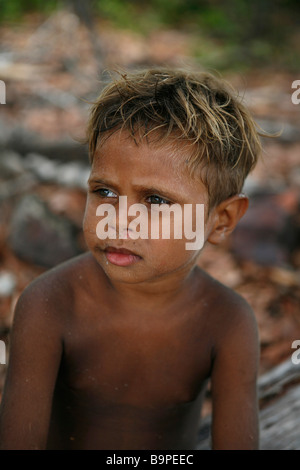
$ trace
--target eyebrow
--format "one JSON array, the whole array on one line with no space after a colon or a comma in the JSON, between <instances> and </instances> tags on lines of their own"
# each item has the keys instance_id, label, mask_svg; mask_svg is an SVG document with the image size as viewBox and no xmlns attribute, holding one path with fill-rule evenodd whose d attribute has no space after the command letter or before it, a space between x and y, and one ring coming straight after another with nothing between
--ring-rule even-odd
<instances>
[{"instance_id":1,"label":"eyebrow","mask_svg":"<svg viewBox=\"0 0 300 470\"><path fill-rule=\"evenodd\" d=\"M178 198L178 193L172 193L164 189L159 189L161 188L151 186L149 187L142 185L136 185L135 184L134 189L141 193L147 193L156 194L161 196L167 199L173 200L177 200ZM116 185L110 182L103 179L95 178L91 178L87 181L89 185L95 183L106 185L114 189L118 189Z\"/></svg>"},{"instance_id":2,"label":"eyebrow","mask_svg":"<svg viewBox=\"0 0 300 470\"><path fill-rule=\"evenodd\" d=\"M103 179L95 178L90 177L87 182L89 186L94 183L106 185L115 188L113 187L117 187L116 186L110 182Z\"/></svg>"}]
</instances>

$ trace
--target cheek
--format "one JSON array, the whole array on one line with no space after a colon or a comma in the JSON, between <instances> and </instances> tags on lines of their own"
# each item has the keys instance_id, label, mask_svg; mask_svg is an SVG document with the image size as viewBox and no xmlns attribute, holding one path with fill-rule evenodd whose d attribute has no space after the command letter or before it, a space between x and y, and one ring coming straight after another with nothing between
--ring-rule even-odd
<instances>
[{"instance_id":1,"label":"cheek","mask_svg":"<svg viewBox=\"0 0 300 470\"><path fill-rule=\"evenodd\" d=\"M96 207L92 204L87 201L86 207L83 219L83 228L84 236L87 242L91 241L92 240L96 237L96 226L97 222L96 211Z\"/></svg>"},{"instance_id":2,"label":"cheek","mask_svg":"<svg viewBox=\"0 0 300 470\"><path fill-rule=\"evenodd\" d=\"M161 239L159 240L149 240L147 257L151 264L157 269L164 272L175 269L192 261L198 253L192 250L186 250L186 243L187 241L183 239L179 240L169 239Z\"/></svg>"}]
</instances>

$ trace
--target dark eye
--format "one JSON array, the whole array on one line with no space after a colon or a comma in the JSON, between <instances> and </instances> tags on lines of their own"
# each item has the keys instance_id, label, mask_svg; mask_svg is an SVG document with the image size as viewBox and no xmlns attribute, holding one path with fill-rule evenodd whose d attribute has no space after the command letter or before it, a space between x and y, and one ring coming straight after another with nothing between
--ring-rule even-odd
<instances>
[{"instance_id":1,"label":"dark eye","mask_svg":"<svg viewBox=\"0 0 300 470\"><path fill-rule=\"evenodd\" d=\"M94 192L98 194L101 197L106 198L110 198L117 197L115 193L112 191L106 188L100 188L94 191Z\"/></svg>"},{"instance_id":2,"label":"dark eye","mask_svg":"<svg viewBox=\"0 0 300 470\"><path fill-rule=\"evenodd\" d=\"M170 201L167 200L157 195L152 195L148 197L149 202L152 204L170 204Z\"/></svg>"}]
</instances>

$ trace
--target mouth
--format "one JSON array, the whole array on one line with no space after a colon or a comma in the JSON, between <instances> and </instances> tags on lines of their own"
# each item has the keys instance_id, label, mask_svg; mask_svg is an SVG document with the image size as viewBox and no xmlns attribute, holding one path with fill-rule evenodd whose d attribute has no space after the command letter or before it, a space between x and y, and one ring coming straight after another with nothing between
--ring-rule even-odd
<instances>
[{"instance_id":1,"label":"mouth","mask_svg":"<svg viewBox=\"0 0 300 470\"><path fill-rule=\"evenodd\" d=\"M115 265L124 267L132 265L136 263L142 259L141 256L140 256L133 252L127 249L122 248L118 248L111 246L107 246L104 250L105 255L108 262Z\"/></svg>"},{"instance_id":2,"label":"mouth","mask_svg":"<svg viewBox=\"0 0 300 470\"><path fill-rule=\"evenodd\" d=\"M122 248L118 248L111 246L109 246L104 249L104 251L107 253L116 253L128 255L133 255L138 256L135 253L129 250Z\"/></svg>"}]
</instances>

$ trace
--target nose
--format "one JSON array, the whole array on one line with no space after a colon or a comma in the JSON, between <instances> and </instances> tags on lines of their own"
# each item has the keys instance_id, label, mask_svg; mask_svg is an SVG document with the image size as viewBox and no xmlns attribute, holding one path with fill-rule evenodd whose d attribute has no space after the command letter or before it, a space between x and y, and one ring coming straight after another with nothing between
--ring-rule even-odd
<instances>
[{"instance_id":1,"label":"nose","mask_svg":"<svg viewBox=\"0 0 300 470\"><path fill-rule=\"evenodd\" d=\"M133 218L134 220L134 216L128 216L128 207L137 201L128 201L128 196L120 196L118 203L116 207L116 232L117 238L124 239L131 239L130 233L133 233L133 230L128 226Z\"/></svg>"},{"instance_id":2,"label":"nose","mask_svg":"<svg viewBox=\"0 0 300 470\"><path fill-rule=\"evenodd\" d=\"M114 236L114 238L121 239L131 239L130 234L131 233L133 233L133 230L127 227L123 226L122 227L118 224L118 220L116 226L114 225L108 225L109 230Z\"/></svg>"}]
</instances>

